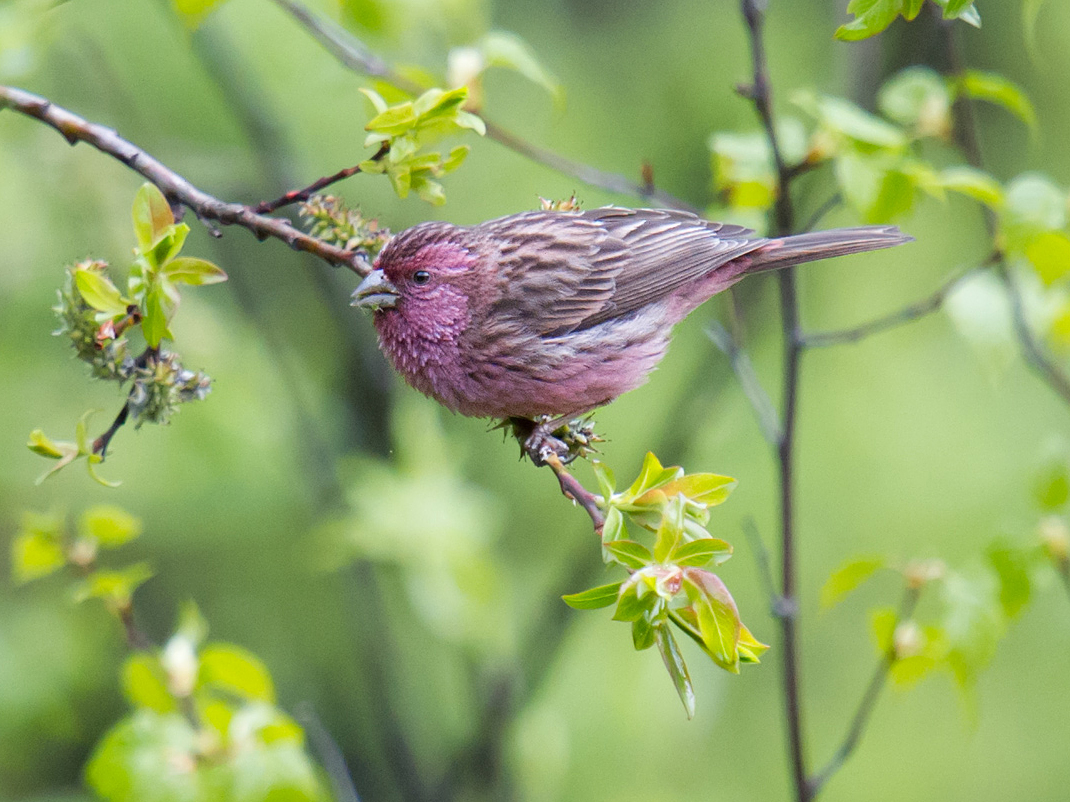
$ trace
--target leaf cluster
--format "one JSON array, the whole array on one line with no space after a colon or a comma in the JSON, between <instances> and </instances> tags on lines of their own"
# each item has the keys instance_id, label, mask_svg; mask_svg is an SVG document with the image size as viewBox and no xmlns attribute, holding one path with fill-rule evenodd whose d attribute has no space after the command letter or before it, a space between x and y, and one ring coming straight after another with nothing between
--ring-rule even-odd
<instances>
[{"instance_id":1,"label":"leaf cluster","mask_svg":"<svg viewBox=\"0 0 1070 802\"><path fill-rule=\"evenodd\" d=\"M912 20L918 16L925 4L925 0L850 0L846 10L856 18L836 29L835 37L847 41L856 41L871 37L883 31L899 17ZM976 27L981 26L981 17L972 0L931 0L941 8L943 18L949 20L959 19Z\"/></svg>"},{"instance_id":2,"label":"leaf cluster","mask_svg":"<svg viewBox=\"0 0 1070 802\"><path fill-rule=\"evenodd\" d=\"M647 454L638 478L624 491L616 493L613 473L601 462L592 462L602 493L599 505L606 513L601 537L604 561L627 568L628 578L563 597L567 604L581 610L615 606L614 620L631 623L634 648L641 650L657 646L690 719L695 713L695 697L688 670L669 624L673 624L696 643L717 665L735 674L743 663L757 663L767 646L759 642L742 622L735 601L722 580L709 569L724 563L732 554L732 546L723 540L711 537L706 528L709 521L709 508L724 503L737 481L717 474L686 474L681 467L664 467L652 453ZM652 548L628 537L628 521L638 533L646 530L653 538Z\"/></svg>"},{"instance_id":3,"label":"leaf cluster","mask_svg":"<svg viewBox=\"0 0 1070 802\"><path fill-rule=\"evenodd\" d=\"M303 730L294 719L278 708L273 681L265 665L252 653L234 644L205 641L207 626L194 605L185 607L176 632L162 648L139 651L127 658L122 669L122 689L133 711L114 725L100 740L86 767L86 781L99 796L111 802L133 802L145 799L196 801L217 799L317 801L330 799L320 774L305 749Z\"/></svg>"}]
</instances>

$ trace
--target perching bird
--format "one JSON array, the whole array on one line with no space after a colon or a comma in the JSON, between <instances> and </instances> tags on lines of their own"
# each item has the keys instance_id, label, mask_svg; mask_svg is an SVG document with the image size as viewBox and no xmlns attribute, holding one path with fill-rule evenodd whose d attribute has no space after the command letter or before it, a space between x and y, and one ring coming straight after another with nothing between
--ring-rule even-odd
<instances>
[{"instance_id":1,"label":"perching bird","mask_svg":"<svg viewBox=\"0 0 1070 802\"><path fill-rule=\"evenodd\" d=\"M436 221L417 225L397 235L379 254L374 269L353 293L353 305L373 309L382 351L412 386L465 416L563 420L587 412L642 384L666 352L672 328L703 302L750 274L821 259L896 246L912 239L891 225L832 230L773 239L753 237L754 232L739 226L710 222L685 212L607 207L579 212L536 211L509 216L466 228Z\"/></svg>"}]
</instances>

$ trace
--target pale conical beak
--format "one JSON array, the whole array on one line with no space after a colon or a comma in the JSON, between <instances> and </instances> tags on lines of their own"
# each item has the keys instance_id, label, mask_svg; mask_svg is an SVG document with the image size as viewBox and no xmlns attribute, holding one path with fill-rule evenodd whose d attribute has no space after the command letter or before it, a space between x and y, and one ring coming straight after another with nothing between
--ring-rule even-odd
<instances>
[{"instance_id":1,"label":"pale conical beak","mask_svg":"<svg viewBox=\"0 0 1070 802\"><path fill-rule=\"evenodd\" d=\"M399 294L397 288L387 280L382 270L376 269L367 276L352 294L351 306L375 310L395 307Z\"/></svg>"}]
</instances>

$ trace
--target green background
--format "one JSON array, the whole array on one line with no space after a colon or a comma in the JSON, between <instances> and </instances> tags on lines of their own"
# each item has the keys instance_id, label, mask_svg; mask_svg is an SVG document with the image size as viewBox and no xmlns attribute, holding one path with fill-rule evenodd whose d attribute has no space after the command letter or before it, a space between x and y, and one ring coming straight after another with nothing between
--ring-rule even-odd
<instances>
[{"instance_id":1,"label":"green background","mask_svg":"<svg viewBox=\"0 0 1070 802\"><path fill-rule=\"evenodd\" d=\"M133 242L128 209L141 180L119 164L15 114L0 114L0 531L14 533L24 509L78 512L91 503L116 502L145 518L146 534L130 551L153 561L158 573L135 597L140 624L157 639L167 638L182 600L196 599L217 637L253 649L271 668L285 710L312 709L345 752L362 800L413 799L411 782L435 788L452 764L462 767L453 798L572 800L785 799L789 793L780 696L778 636L741 523L750 517L770 545L777 525L774 462L725 360L703 333L726 309L714 299L679 327L670 353L649 383L597 415L605 460L622 479L634 476L647 449L669 463L736 476L740 487L712 517L711 532L736 544L736 557L720 570L754 635L773 646L760 665L730 677L685 644L699 699L697 719L688 723L656 653L633 653L627 629L602 613L568 611L555 597L606 580L587 517L563 501L549 472L536 470L483 422L452 416L403 385L378 356L370 321L347 306L354 278L234 228L215 241L195 221L186 253L213 259L232 275L229 284L187 292L173 330L186 363L215 377L209 400L186 407L170 426L120 432L101 474L124 484L108 492L73 468L35 488L32 481L47 466L22 445L33 427L67 440L79 415L98 407L101 427L123 402L115 386L92 383L58 338L50 309L65 266L92 255L124 268ZM968 569L994 537L1031 538L1039 516L1031 495L1035 466L1067 436L1067 410L1003 344L978 349L942 313L860 343L807 353L801 382L798 481L803 700L811 759L818 765L835 749L877 659L866 610L896 602L895 577L882 577L830 612L816 602L823 579L851 554L941 558ZM60 5L33 38L32 61L2 77L119 131L216 197L253 202L358 161L370 107L356 89L366 82L342 69L277 8L260 0L231 0L192 38L164 3L78 0ZM565 155L637 178L644 159L653 165L658 186L702 207L711 200L708 134L754 129L753 108L733 92L750 70L745 34L735 2L499 2L409 0L385 6L383 26L368 41L396 62L440 70L447 49L495 26L520 33L567 88L564 108L514 74L489 75L486 116ZM826 800L1056 799L1068 787L1070 608L1054 581L1007 633L970 706L946 673L883 697L859 752L826 789ZM126 649L118 626L97 606L72 607L59 579L20 588L0 582L0 799L81 799L80 770L99 735L125 712L116 671ZM987 254L983 224L973 203L924 201L901 225L919 241L898 250L805 267L800 274L803 321L812 330L852 325L905 305ZM984 30L960 30L970 65L1000 71L1025 86L1039 109L1039 135L990 107L981 111L986 166L1002 180L1038 167L1063 182L1070 173L1064 135L1070 123L1070 6L1052 2L1042 9L1034 60L1025 55L1018 3L983 3ZM911 63L943 64L929 15L859 45L834 42L841 2L772 2L767 34L777 108L800 86L866 101L889 73ZM353 177L338 192L395 230L431 217L469 224L577 192L586 207L636 200L603 194L486 141L475 141L467 164L445 179L447 206L394 198L382 176ZM777 387L779 326L774 282L758 277L742 286L749 346L763 382ZM498 693L508 704L480 771L462 762L482 732L478 712ZM813 210L832 190L818 175L801 183L800 207ZM398 743L408 744L413 772L397 775ZM339 519L340 491L356 513ZM855 223L840 210L825 225Z\"/></svg>"}]
</instances>

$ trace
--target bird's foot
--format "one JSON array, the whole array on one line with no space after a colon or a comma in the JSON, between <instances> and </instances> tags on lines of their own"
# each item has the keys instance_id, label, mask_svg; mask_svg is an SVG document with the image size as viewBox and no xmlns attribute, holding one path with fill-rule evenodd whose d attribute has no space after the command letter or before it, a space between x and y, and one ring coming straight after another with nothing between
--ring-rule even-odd
<instances>
[{"instance_id":1,"label":"bird's foot","mask_svg":"<svg viewBox=\"0 0 1070 802\"><path fill-rule=\"evenodd\" d=\"M597 451L593 445L604 440L594 432L594 425L592 420L555 418L547 415L534 420L523 418L507 418L497 428L509 429L521 445L521 456L527 455L535 465L541 467L554 455L562 464L569 464L577 458L584 458Z\"/></svg>"}]
</instances>

